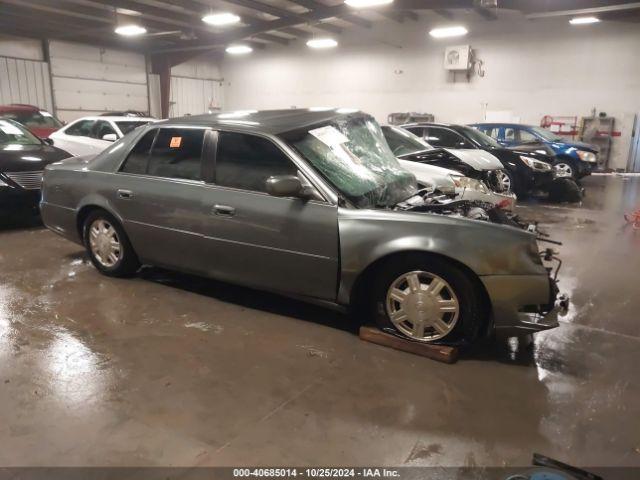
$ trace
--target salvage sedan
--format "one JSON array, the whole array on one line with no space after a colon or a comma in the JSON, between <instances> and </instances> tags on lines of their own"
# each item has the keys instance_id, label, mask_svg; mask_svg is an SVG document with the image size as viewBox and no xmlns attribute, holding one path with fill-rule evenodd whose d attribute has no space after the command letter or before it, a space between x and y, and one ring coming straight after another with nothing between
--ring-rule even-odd
<instances>
[{"instance_id":1,"label":"salvage sedan","mask_svg":"<svg viewBox=\"0 0 640 480\"><path fill-rule=\"evenodd\" d=\"M558 326L552 315L557 289L541 259L535 235L525 230L433 212L418 191L414 175L401 168L373 117L360 112L342 114L337 111L284 110L235 112L188 117L152 123L129 134L92 160L72 159L52 165L46 169L41 207L44 222L51 230L85 246L95 268L109 276L133 275L143 264L158 265L339 307L351 307L377 322L380 327L420 342L469 343L495 329L517 336Z\"/></svg>"}]
</instances>

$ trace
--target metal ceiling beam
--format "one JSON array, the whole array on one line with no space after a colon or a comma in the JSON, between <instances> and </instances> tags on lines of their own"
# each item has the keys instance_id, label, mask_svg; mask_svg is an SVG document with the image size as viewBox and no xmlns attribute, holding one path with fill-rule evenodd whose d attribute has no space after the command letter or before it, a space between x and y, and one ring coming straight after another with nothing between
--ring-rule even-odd
<instances>
[{"instance_id":1,"label":"metal ceiling beam","mask_svg":"<svg viewBox=\"0 0 640 480\"><path fill-rule=\"evenodd\" d=\"M308 9L311 12L320 11L318 10L334 9L338 10L339 6L340 15L335 14L335 16L355 25L365 28L371 28L372 24L371 22L356 15L353 9L346 9L341 5L334 7L329 7L326 5L315 0L288 0L293 3Z\"/></svg>"},{"instance_id":2,"label":"metal ceiling beam","mask_svg":"<svg viewBox=\"0 0 640 480\"><path fill-rule=\"evenodd\" d=\"M448 20L452 20L454 17L454 16L450 11L442 9L434 9L434 12L438 15Z\"/></svg>"},{"instance_id":3,"label":"metal ceiling beam","mask_svg":"<svg viewBox=\"0 0 640 480\"><path fill-rule=\"evenodd\" d=\"M279 8L254 0L222 0L227 3L239 6L278 17L279 19L288 18L295 18L299 20L298 22L291 24L294 25L319 21L310 18L308 14L302 14ZM339 34L343 30L338 27L331 25L320 23L313 25L319 29L327 31L331 33ZM210 6L211 4L206 0L194 0L200 3Z\"/></svg>"},{"instance_id":4,"label":"metal ceiling beam","mask_svg":"<svg viewBox=\"0 0 640 480\"><path fill-rule=\"evenodd\" d=\"M592 14L618 12L628 10L640 9L640 2L633 2L631 3L605 6L579 9L551 11L532 13L527 14L526 17L530 19L563 16L583 15Z\"/></svg>"},{"instance_id":5,"label":"metal ceiling beam","mask_svg":"<svg viewBox=\"0 0 640 480\"><path fill-rule=\"evenodd\" d=\"M253 38L264 40L273 43L278 43L283 45L287 45L289 44L289 40L285 38L275 35L267 33L262 33L260 34L254 35Z\"/></svg>"},{"instance_id":6,"label":"metal ceiling beam","mask_svg":"<svg viewBox=\"0 0 640 480\"><path fill-rule=\"evenodd\" d=\"M498 17L494 11L484 7L477 5L475 6L474 7L474 11L480 15L480 16L486 20L497 20Z\"/></svg>"}]
</instances>

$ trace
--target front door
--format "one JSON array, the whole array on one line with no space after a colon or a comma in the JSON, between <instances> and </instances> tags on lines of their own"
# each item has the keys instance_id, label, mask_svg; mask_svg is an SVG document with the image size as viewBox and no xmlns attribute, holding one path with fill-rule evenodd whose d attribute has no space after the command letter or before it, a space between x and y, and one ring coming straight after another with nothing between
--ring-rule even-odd
<instances>
[{"instance_id":1,"label":"front door","mask_svg":"<svg viewBox=\"0 0 640 480\"><path fill-rule=\"evenodd\" d=\"M203 229L205 245L204 260L211 276L233 282L281 292L335 301L338 281L338 240L337 207L325 201L275 197L266 194L265 181L272 175L300 175L294 162L271 140L260 136L230 132L219 132L215 158L214 181L204 187L203 210L209 213Z\"/></svg>"}]
</instances>

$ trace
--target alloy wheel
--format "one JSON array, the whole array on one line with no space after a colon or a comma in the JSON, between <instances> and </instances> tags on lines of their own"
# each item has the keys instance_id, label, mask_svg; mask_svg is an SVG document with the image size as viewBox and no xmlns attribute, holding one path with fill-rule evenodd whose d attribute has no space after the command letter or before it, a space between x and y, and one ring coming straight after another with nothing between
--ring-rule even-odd
<instances>
[{"instance_id":1,"label":"alloy wheel","mask_svg":"<svg viewBox=\"0 0 640 480\"><path fill-rule=\"evenodd\" d=\"M573 175L573 170L571 165L563 162L564 163L559 163L554 166L554 167L556 171L559 175L557 176L572 177Z\"/></svg>"},{"instance_id":2,"label":"alloy wheel","mask_svg":"<svg viewBox=\"0 0 640 480\"><path fill-rule=\"evenodd\" d=\"M386 310L392 324L403 334L415 340L426 342L442 339L453 330L458 320L460 312L460 304L451 285L440 276L424 271L412 271L399 276L389 287L386 297Z\"/></svg>"},{"instance_id":3,"label":"alloy wheel","mask_svg":"<svg viewBox=\"0 0 640 480\"><path fill-rule=\"evenodd\" d=\"M500 192L512 192L512 183L511 178L505 171L499 170L501 171L497 171L495 175L497 187Z\"/></svg>"}]
</instances>

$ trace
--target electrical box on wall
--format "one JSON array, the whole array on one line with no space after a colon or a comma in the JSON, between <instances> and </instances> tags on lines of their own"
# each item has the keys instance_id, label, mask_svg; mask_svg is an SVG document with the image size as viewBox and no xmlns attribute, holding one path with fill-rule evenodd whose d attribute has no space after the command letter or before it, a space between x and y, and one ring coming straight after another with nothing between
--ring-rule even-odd
<instances>
[{"instance_id":1,"label":"electrical box on wall","mask_svg":"<svg viewBox=\"0 0 640 480\"><path fill-rule=\"evenodd\" d=\"M450 46L445 48L444 63L444 67L446 70L461 71L468 71L471 67L471 45L459 45L457 46Z\"/></svg>"}]
</instances>

